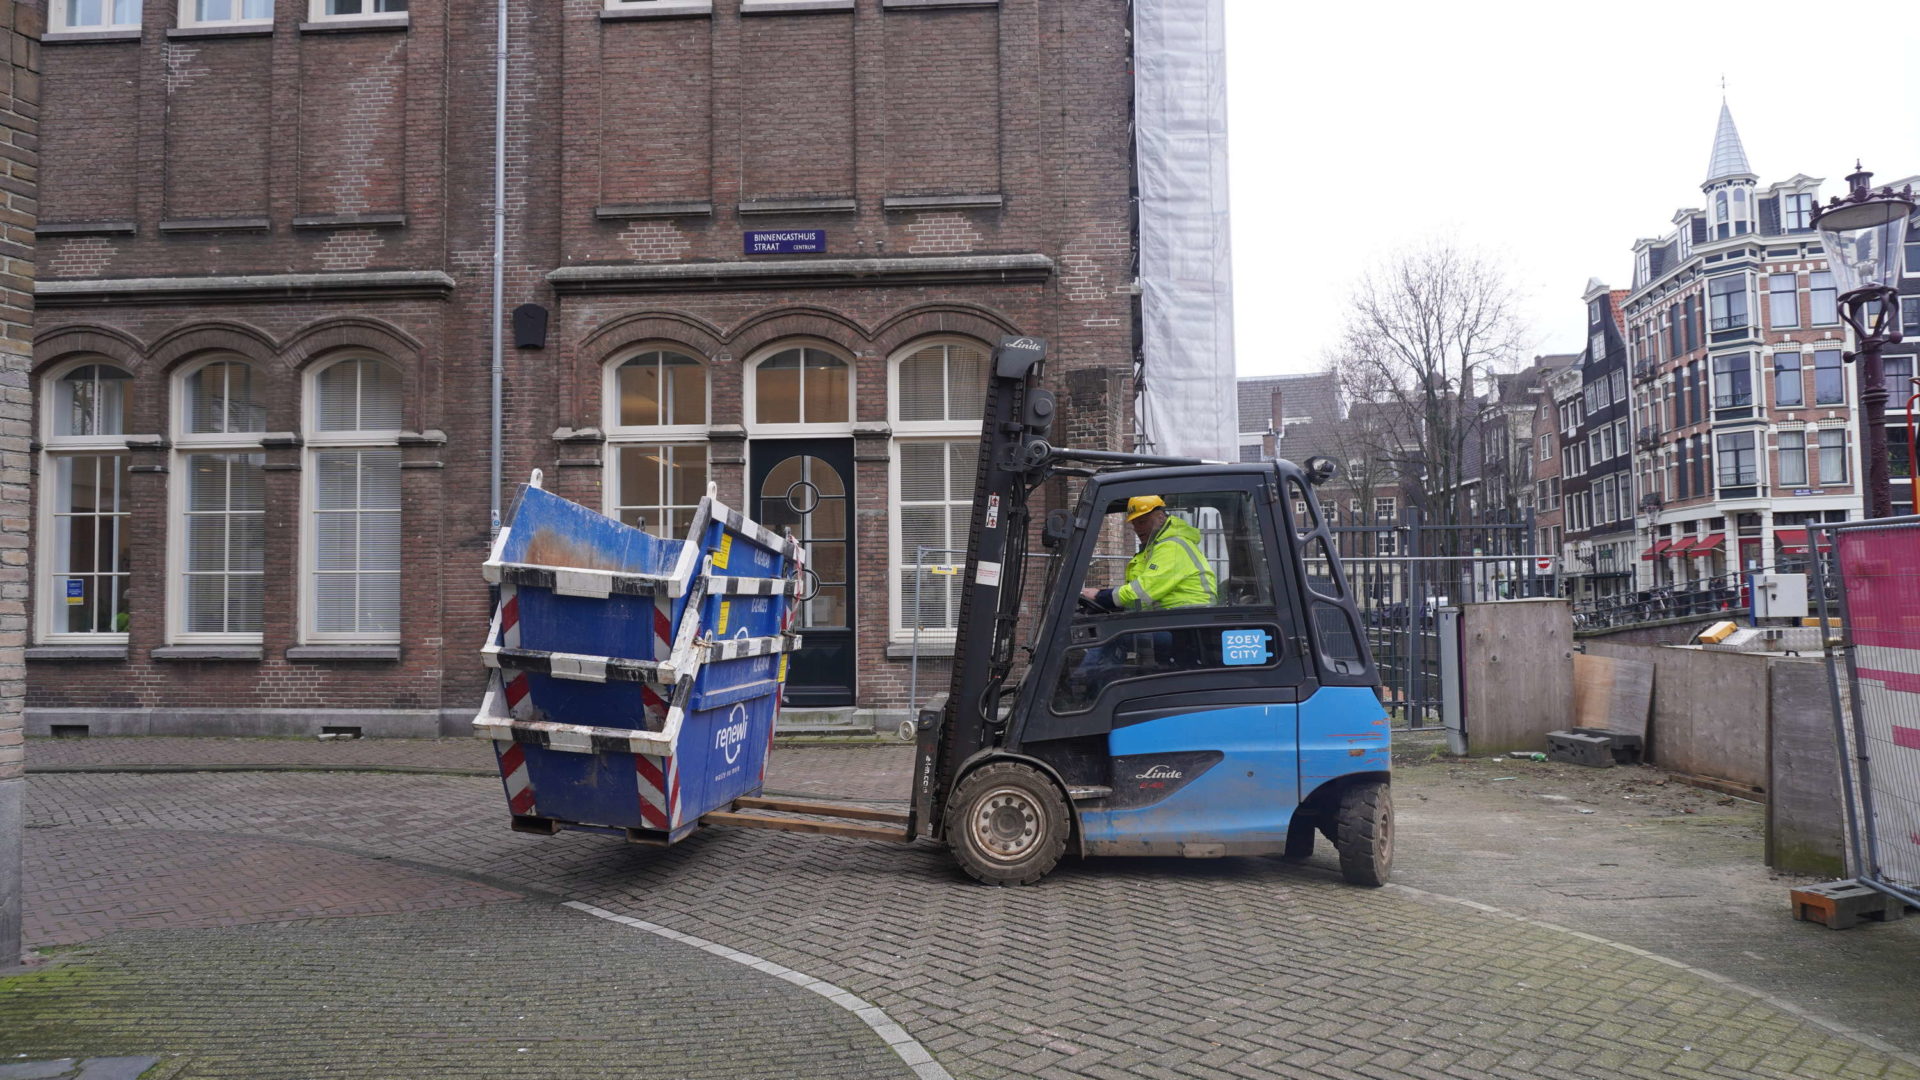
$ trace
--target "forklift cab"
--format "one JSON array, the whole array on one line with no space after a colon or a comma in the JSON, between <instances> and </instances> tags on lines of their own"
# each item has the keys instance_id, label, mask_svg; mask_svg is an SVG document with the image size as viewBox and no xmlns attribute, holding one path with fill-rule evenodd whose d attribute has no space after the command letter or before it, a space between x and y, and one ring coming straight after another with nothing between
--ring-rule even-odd
<instances>
[{"instance_id":1,"label":"forklift cab","mask_svg":"<svg viewBox=\"0 0 1920 1080\"><path fill-rule=\"evenodd\" d=\"M1150 468L1098 473L1085 481L1032 641L1032 660L998 747L981 755L1036 764L1056 779L1079 852L1197 857L1308 852L1316 829L1334 840L1350 879L1376 885L1386 878L1391 818L1386 786L1389 730L1356 609L1306 473L1287 461ZM1172 607L1150 602L1118 611L1097 609L1082 598L1082 589L1116 588L1140 544L1125 521L1129 498L1159 496L1187 543L1157 547L1154 559L1197 556L1206 565L1193 567L1212 587L1182 590L1188 602ZM947 832L968 870L989 881L995 850L994 820L969 779L956 790ZM1361 829L1375 829L1378 842L1358 839ZM1039 801L1021 813L1045 813ZM1351 844L1338 833L1348 820Z\"/></svg>"}]
</instances>

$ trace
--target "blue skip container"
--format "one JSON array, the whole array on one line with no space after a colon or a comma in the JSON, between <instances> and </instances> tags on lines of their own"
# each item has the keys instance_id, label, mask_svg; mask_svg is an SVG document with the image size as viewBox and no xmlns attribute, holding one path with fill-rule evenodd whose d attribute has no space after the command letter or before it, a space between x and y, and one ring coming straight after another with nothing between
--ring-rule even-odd
<instances>
[{"instance_id":1,"label":"blue skip container","mask_svg":"<svg viewBox=\"0 0 1920 1080\"><path fill-rule=\"evenodd\" d=\"M717 501L711 490L699 503L686 538L658 538L543 490L537 470L496 539L483 575L500 590L483 655L493 673L473 730L493 741L515 830L544 833L573 828L620 834L642 843L672 843L694 829L701 816L761 790L789 654L801 641L789 630L804 569L803 550L791 537L775 534Z\"/></svg>"}]
</instances>

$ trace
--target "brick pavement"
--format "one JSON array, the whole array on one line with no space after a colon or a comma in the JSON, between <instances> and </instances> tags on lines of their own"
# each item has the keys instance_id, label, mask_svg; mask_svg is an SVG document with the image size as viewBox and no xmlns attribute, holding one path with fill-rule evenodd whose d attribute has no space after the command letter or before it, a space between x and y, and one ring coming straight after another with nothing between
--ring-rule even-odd
<instances>
[{"instance_id":1,"label":"brick pavement","mask_svg":"<svg viewBox=\"0 0 1920 1080\"><path fill-rule=\"evenodd\" d=\"M635 848L590 835L531 838L506 831L497 785L480 778L245 774L169 775L38 775L30 784L29 814L36 828L177 829L282 837L405 859L567 896L750 952L841 985L885 1008L959 1077L1607 1077L1920 1077L1920 1069L1715 980L1594 940L1414 896L1345 887L1325 865L1291 867L1272 860L1075 860L1034 890L987 890L967 885L935 848L714 829L668 851ZM796 767L819 775L827 762L796 758ZM1408 800L1403 816L1418 822L1418 800Z\"/></svg>"},{"instance_id":2,"label":"brick pavement","mask_svg":"<svg viewBox=\"0 0 1920 1080\"><path fill-rule=\"evenodd\" d=\"M565 1080L591 1076L640 1080L914 1080L914 1073L859 1019L798 986L749 972L726 960L542 901L520 901L353 919L322 919L199 930L126 930L73 950L28 974L0 979L0 1059L117 1053L159 1053L179 1066L178 1079L312 1080L317 1077L410 1077Z\"/></svg>"}]
</instances>

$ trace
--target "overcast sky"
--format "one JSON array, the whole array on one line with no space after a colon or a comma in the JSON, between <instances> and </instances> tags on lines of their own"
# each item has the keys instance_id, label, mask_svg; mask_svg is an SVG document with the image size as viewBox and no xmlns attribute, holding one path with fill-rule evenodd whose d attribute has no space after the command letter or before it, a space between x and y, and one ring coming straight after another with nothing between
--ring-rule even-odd
<instances>
[{"instance_id":1,"label":"overcast sky","mask_svg":"<svg viewBox=\"0 0 1920 1080\"><path fill-rule=\"evenodd\" d=\"M1633 240L1665 234L1676 209L1699 206L1721 99L1721 79L1751 165L1763 186L1799 173L1824 179L1820 201L1840 191L1857 155L1881 182L1920 173L1920 77L1913 71L1920 22L1897 15L1901 6L1851 9L1805 3L1614 2L1606 5L1370 2L1316 3L1226 0L1237 361L1241 375L1317 370L1337 334L1354 279L1401 247L1442 236L1497 257L1514 283L1537 352L1577 352L1585 335L1581 295L1592 276L1620 289L1630 285ZM1876 27L1857 53L1833 48L1835 15L1850 11ZM1831 92L1842 85L1879 97L1878 110L1835 111ZM1871 64L1857 78L1833 79L1824 66L1836 53Z\"/></svg>"}]
</instances>

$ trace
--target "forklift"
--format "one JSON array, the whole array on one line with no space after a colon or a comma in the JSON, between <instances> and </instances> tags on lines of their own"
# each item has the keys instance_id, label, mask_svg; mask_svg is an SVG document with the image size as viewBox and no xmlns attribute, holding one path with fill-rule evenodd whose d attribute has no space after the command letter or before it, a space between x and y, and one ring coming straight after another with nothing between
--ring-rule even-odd
<instances>
[{"instance_id":1,"label":"forklift","mask_svg":"<svg viewBox=\"0 0 1920 1080\"><path fill-rule=\"evenodd\" d=\"M1040 384L1046 345L1035 337L1007 337L992 353L950 688L915 718L916 755L909 808L901 810L765 796L764 777L790 652L804 645L792 615L808 598L804 545L720 504L711 488L684 540L655 537L544 491L536 472L484 568L499 597L482 659L494 670L473 729L493 742L514 830L548 835L573 828L665 847L714 824L947 846L971 877L998 886L1036 883L1067 853L1208 858L1268 854L1304 859L1320 833L1332 841L1347 881L1376 887L1388 880L1393 839L1388 722L1353 598L1313 489L1334 475L1331 461L1227 463L1050 446L1054 396ZM1180 564L1122 575L1132 544L1120 542L1128 514L1179 539ZM1077 505L1033 519L1032 505L1077 484ZM795 515L811 510L802 482L787 494ZM1045 562L1044 581L1029 583L1029 567Z\"/></svg>"},{"instance_id":2,"label":"forklift","mask_svg":"<svg viewBox=\"0 0 1920 1080\"><path fill-rule=\"evenodd\" d=\"M1314 489L1335 475L1332 461L1234 463L1055 447L1047 443L1055 400L1040 384L1046 345L1034 337L1008 337L992 356L950 689L917 715L913 802L905 822L906 836L943 842L969 876L992 885L1032 884L1046 875L1065 853L1202 858L1273 854L1297 861L1310 855L1317 832L1332 841L1345 880L1370 887L1386 883L1392 858L1389 725L1358 612ZM1214 600L1207 604L1107 612L1083 598L1082 588L1111 587L1122 558L1114 541L1131 500L1152 496L1199 533ZM1046 514L1038 538L1051 557L1043 586L1028 589L1030 505L1043 485L1061 477L1081 481L1076 507Z\"/></svg>"}]
</instances>

